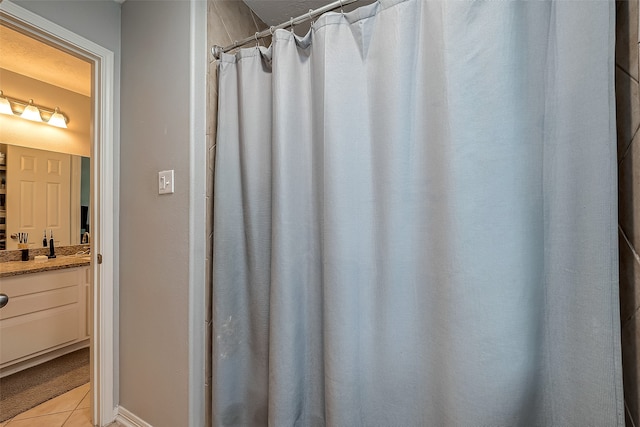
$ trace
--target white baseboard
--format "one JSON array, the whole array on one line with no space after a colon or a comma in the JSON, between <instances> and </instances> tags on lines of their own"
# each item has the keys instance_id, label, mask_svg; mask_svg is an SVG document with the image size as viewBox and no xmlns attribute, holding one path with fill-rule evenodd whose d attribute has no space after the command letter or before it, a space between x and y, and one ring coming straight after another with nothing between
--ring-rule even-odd
<instances>
[{"instance_id":1,"label":"white baseboard","mask_svg":"<svg viewBox=\"0 0 640 427\"><path fill-rule=\"evenodd\" d=\"M121 424L125 427L152 427L152 426L134 414L129 411L125 408L121 406L117 406L117 415L115 421Z\"/></svg>"},{"instance_id":2,"label":"white baseboard","mask_svg":"<svg viewBox=\"0 0 640 427\"><path fill-rule=\"evenodd\" d=\"M89 347L89 339L86 339L70 345L64 345L60 346L54 350L48 350L25 357L16 362L12 362L9 366L0 368L0 378L3 378L7 376L18 372L38 365L83 348Z\"/></svg>"}]
</instances>

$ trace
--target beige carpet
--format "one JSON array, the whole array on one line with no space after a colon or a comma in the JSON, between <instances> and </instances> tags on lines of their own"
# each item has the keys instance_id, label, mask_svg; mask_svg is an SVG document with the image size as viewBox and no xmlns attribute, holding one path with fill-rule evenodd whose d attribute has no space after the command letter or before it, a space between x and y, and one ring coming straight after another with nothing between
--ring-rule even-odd
<instances>
[{"instance_id":1,"label":"beige carpet","mask_svg":"<svg viewBox=\"0 0 640 427\"><path fill-rule=\"evenodd\" d=\"M0 423L16 415L88 382L90 378L89 359L89 349L85 348L57 358L50 361L0 379Z\"/></svg>"}]
</instances>

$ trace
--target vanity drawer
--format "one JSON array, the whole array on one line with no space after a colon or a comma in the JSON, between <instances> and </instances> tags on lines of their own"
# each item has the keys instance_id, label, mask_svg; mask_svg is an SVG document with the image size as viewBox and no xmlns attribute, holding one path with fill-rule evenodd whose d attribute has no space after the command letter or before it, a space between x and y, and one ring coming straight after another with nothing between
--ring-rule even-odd
<instances>
[{"instance_id":1,"label":"vanity drawer","mask_svg":"<svg viewBox=\"0 0 640 427\"><path fill-rule=\"evenodd\" d=\"M0 292L9 295L11 305L11 299L15 297L72 286L76 286L80 281L78 270L76 267L69 269L55 270L0 278Z\"/></svg>"},{"instance_id":2,"label":"vanity drawer","mask_svg":"<svg viewBox=\"0 0 640 427\"><path fill-rule=\"evenodd\" d=\"M0 347L0 365L65 343L71 342L79 338L79 312L76 305L62 307L38 312L5 320L0 323L0 339L2 343Z\"/></svg>"},{"instance_id":3,"label":"vanity drawer","mask_svg":"<svg viewBox=\"0 0 640 427\"><path fill-rule=\"evenodd\" d=\"M71 304L78 303L79 299L79 290L77 285L71 285L63 288L33 293L25 295L15 296L10 296L10 303L0 311L0 320L10 319L10 318Z\"/></svg>"}]
</instances>

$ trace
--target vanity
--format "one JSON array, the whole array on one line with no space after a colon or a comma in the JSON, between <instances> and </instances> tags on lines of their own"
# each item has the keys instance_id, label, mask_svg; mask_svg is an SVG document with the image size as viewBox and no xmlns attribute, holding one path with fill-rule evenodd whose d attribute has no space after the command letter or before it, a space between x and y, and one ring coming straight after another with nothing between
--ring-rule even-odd
<instances>
[{"instance_id":1,"label":"vanity","mask_svg":"<svg viewBox=\"0 0 640 427\"><path fill-rule=\"evenodd\" d=\"M0 310L0 378L84 347L88 347L91 330L91 272L89 255L62 255L44 262L38 262L32 259L28 261L10 261L0 262L0 292L9 296L9 303Z\"/></svg>"}]
</instances>

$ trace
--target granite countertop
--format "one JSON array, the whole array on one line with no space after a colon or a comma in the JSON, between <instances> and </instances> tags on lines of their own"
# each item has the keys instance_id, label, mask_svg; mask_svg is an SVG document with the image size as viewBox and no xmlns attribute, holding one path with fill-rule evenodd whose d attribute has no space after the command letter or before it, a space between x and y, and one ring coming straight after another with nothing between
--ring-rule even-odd
<instances>
[{"instance_id":1,"label":"granite countertop","mask_svg":"<svg viewBox=\"0 0 640 427\"><path fill-rule=\"evenodd\" d=\"M32 273L63 269L90 265L90 261L87 256L83 257L69 255L67 256L58 256L57 258L49 259L44 262L35 262L34 260L24 261L14 261L0 262L0 278Z\"/></svg>"}]
</instances>

